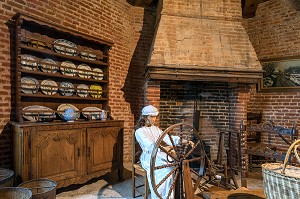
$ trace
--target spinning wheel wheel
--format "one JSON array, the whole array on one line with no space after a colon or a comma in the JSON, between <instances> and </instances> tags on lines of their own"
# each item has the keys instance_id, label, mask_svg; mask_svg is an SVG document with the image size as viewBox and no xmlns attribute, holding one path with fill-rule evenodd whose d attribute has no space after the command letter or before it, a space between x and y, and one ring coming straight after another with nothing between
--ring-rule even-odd
<instances>
[{"instance_id":1,"label":"spinning wheel wheel","mask_svg":"<svg viewBox=\"0 0 300 199\"><path fill-rule=\"evenodd\" d=\"M179 123L169 127L164 131L155 144L153 151L152 151L150 164L151 172L150 172L152 188L159 198L164 199L172 197L172 191L175 195L175 198L193 198L194 192L198 187L206 169L205 168L205 161L207 157L205 152L203 143L196 129L188 124ZM165 184L168 184L168 190L164 190L164 197L160 193ZM192 183L191 176L193 177L194 183Z\"/></svg>"}]
</instances>

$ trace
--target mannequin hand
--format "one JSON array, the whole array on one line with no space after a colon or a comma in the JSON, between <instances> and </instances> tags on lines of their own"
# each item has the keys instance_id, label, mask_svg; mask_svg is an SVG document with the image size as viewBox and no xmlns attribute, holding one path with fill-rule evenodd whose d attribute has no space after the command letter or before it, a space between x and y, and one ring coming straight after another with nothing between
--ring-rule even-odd
<instances>
[{"instance_id":1,"label":"mannequin hand","mask_svg":"<svg viewBox=\"0 0 300 199\"><path fill-rule=\"evenodd\" d=\"M194 142L190 141L188 141L188 144L192 146L190 147L194 147L195 146Z\"/></svg>"},{"instance_id":2,"label":"mannequin hand","mask_svg":"<svg viewBox=\"0 0 300 199\"><path fill-rule=\"evenodd\" d=\"M172 154L175 154L175 152L173 148L173 146L168 146L164 147L164 149Z\"/></svg>"}]
</instances>

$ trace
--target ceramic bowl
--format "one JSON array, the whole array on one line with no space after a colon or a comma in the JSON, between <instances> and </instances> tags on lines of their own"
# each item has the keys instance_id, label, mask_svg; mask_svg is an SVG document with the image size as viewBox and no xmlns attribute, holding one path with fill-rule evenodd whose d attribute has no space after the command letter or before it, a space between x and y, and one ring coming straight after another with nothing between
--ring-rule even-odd
<instances>
[{"instance_id":1,"label":"ceramic bowl","mask_svg":"<svg viewBox=\"0 0 300 199\"><path fill-rule=\"evenodd\" d=\"M67 109L66 109L62 115L64 120L68 122L72 122L76 120L78 116L79 113L75 112L75 110L69 108Z\"/></svg>"}]
</instances>

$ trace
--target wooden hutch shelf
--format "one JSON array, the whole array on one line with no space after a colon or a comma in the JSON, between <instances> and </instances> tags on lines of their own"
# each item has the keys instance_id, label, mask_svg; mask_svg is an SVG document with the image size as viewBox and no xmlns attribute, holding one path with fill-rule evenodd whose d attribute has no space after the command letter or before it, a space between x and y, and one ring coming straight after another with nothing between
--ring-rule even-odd
<instances>
[{"instance_id":1,"label":"wooden hutch shelf","mask_svg":"<svg viewBox=\"0 0 300 199\"><path fill-rule=\"evenodd\" d=\"M108 104L109 96L109 50L114 43L110 41L103 40L62 27L42 19L20 13L14 16L16 28L16 119L11 122L14 140L14 170L19 182L39 178L49 178L56 181L60 187L78 183L83 183L92 178L97 177L114 170L118 170L119 177L122 178L123 164L123 135L124 121L114 120L110 117L105 120L100 120L101 109L110 112ZM73 109L78 116L75 121L67 122L62 115L66 109Z\"/></svg>"}]
</instances>

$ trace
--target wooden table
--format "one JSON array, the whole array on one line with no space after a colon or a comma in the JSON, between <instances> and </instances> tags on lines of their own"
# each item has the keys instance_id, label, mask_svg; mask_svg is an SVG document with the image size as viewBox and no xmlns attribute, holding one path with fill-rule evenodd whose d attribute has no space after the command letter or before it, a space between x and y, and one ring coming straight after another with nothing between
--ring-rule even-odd
<instances>
[{"instance_id":1,"label":"wooden table","mask_svg":"<svg viewBox=\"0 0 300 199\"><path fill-rule=\"evenodd\" d=\"M217 191L207 192L203 193L204 198L209 199L266 199L263 189L260 189L250 190L246 188L242 187L236 190Z\"/></svg>"}]
</instances>

